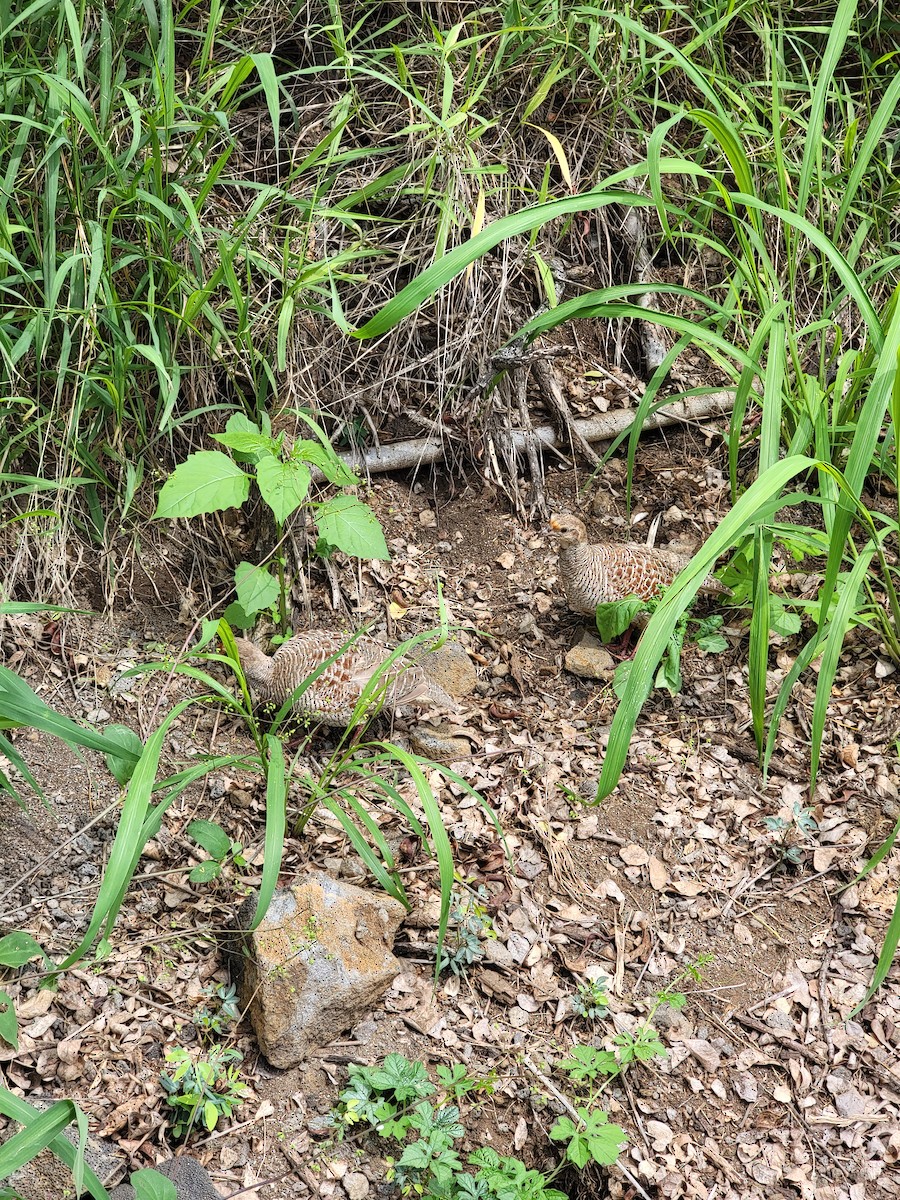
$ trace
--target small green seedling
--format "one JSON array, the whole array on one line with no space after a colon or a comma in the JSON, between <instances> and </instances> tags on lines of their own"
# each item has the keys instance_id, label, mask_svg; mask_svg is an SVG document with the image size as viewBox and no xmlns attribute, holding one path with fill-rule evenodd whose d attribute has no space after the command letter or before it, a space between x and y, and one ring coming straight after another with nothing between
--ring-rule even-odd
<instances>
[{"instance_id":1,"label":"small green seedling","mask_svg":"<svg viewBox=\"0 0 900 1200\"><path fill-rule=\"evenodd\" d=\"M174 1069L159 1076L167 1102L175 1111L172 1121L172 1133L177 1140L187 1136L198 1122L208 1131L215 1129L220 1117L230 1117L234 1109L240 1105L251 1090L240 1081L238 1064L243 1057L237 1049L213 1046L205 1056L192 1057L186 1049L176 1047L166 1052L166 1060Z\"/></svg>"},{"instance_id":2,"label":"small green seedling","mask_svg":"<svg viewBox=\"0 0 900 1200\"><path fill-rule=\"evenodd\" d=\"M451 901L450 922L439 966L439 973L449 969L455 975L462 975L474 964L484 957L483 939L495 937L490 917L481 901L487 898L486 890L481 886L477 893L461 895L455 892L455 903Z\"/></svg>"},{"instance_id":3,"label":"small green seedling","mask_svg":"<svg viewBox=\"0 0 900 1200\"><path fill-rule=\"evenodd\" d=\"M229 1026L240 1019L240 1009L235 985L231 985L210 983L203 988L203 994L210 999L211 1005L200 1008L194 1015L193 1023L204 1041L222 1037L227 1031Z\"/></svg>"},{"instance_id":4,"label":"small green seedling","mask_svg":"<svg viewBox=\"0 0 900 1200\"><path fill-rule=\"evenodd\" d=\"M588 980L579 984L571 1000L572 1008L575 1014L591 1021L604 1018L609 1012L609 999L607 991L608 979L602 975L596 978Z\"/></svg>"}]
</instances>

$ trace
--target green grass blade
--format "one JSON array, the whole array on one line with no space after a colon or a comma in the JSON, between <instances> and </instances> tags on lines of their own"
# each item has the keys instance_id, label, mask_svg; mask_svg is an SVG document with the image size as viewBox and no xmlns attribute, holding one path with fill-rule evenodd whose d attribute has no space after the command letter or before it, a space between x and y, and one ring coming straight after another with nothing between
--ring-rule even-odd
<instances>
[{"instance_id":1,"label":"green grass blade","mask_svg":"<svg viewBox=\"0 0 900 1200\"><path fill-rule=\"evenodd\" d=\"M351 332L352 336L360 339L376 337L390 330L407 316L416 311L433 295L469 266L505 240L528 232L556 219L580 212L594 211L612 204L646 207L652 203L649 199L630 192L609 190L591 192L528 208L497 221L470 240L451 250L417 276L361 327Z\"/></svg>"},{"instance_id":2,"label":"green grass blade","mask_svg":"<svg viewBox=\"0 0 900 1200\"><path fill-rule=\"evenodd\" d=\"M817 682L810 736L811 742L810 791L814 790L817 778L821 746L827 715L827 709L843 643L851 619L856 613L858 593L877 547L871 541L860 554L841 590L833 613L828 620L827 633Z\"/></svg>"},{"instance_id":3,"label":"green grass blade","mask_svg":"<svg viewBox=\"0 0 900 1200\"><path fill-rule=\"evenodd\" d=\"M823 138L819 135L826 125L826 108L834 103L832 87L836 68L851 28L858 5L858 0L840 0L830 24L830 29L825 51L817 66L809 120L810 135L805 140L803 157L798 180L796 207L798 213L805 214L814 179L822 178Z\"/></svg>"},{"instance_id":4,"label":"green grass blade","mask_svg":"<svg viewBox=\"0 0 900 1200\"><path fill-rule=\"evenodd\" d=\"M286 826L287 779L283 745L277 737L267 734L264 740L267 757L266 776L266 822L263 869L256 909L250 926L253 930L265 916L275 891L283 857Z\"/></svg>"},{"instance_id":5,"label":"green grass blade","mask_svg":"<svg viewBox=\"0 0 900 1200\"><path fill-rule=\"evenodd\" d=\"M28 1128L47 1114L43 1114L33 1106L15 1096L5 1088L0 1087L0 1113ZM74 1172L78 1157L78 1150L68 1139L60 1135L49 1143L50 1150ZM83 1182L95 1200L108 1200L108 1193L95 1173L85 1164L83 1171ZM66 1124L75 1119L77 1106L71 1101L59 1101L50 1112L61 1104L71 1106L72 1114ZM1 1155L6 1146L0 1148Z\"/></svg>"},{"instance_id":6,"label":"green grass blade","mask_svg":"<svg viewBox=\"0 0 900 1200\"><path fill-rule=\"evenodd\" d=\"M639 713L653 685L657 668L679 618L688 606L717 558L736 542L757 519L760 508L780 493L788 480L814 467L815 460L798 457L779 461L757 479L741 497L668 590L641 637L624 693L616 711L598 786L596 801L600 801L610 794L618 784Z\"/></svg>"},{"instance_id":7,"label":"green grass blade","mask_svg":"<svg viewBox=\"0 0 900 1200\"><path fill-rule=\"evenodd\" d=\"M104 926L110 929L121 904L146 840L144 826L150 807L156 772L165 736L172 723L187 707L197 702L193 697L176 704L148 740L138 761L128 787L114 842L87 930L80 944L59 966L58 970L66 970L87 953Z\"/></svg>"}]
</instances>

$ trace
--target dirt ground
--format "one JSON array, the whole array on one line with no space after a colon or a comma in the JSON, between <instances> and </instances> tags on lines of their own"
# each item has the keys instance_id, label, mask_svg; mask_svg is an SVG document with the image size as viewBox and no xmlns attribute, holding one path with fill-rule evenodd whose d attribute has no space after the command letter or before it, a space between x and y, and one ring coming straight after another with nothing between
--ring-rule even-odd
<instances>
[{"instance_id":1,"label":"dirt ground","mask_svg":"<svg viewBox=\"0 0 900 1200\"><path fill-rule=\"evenodd\" d=\"M538 523L527 529L477 476L455 482L424 476L374 479L368 499L386 527L391 563L336 563L335 581L312 567L300 626L350 629L367 622L397 641L436 623L439 582L479 673L478 690L465 707L473 754L455 768L492 806L506 831L512 860L505 862L486 814L459 789L444 783L439 797L461 877L486 890L495 940L510 952L432 987L436 870L421 854L404 875L414 909L394 948L405 967L378 1012L295 1071L275 1071L260 1057L246 1022L233 1035L253 1095L232 1121L190 1143L224 1195L347 1198L346 1173L364 1174L374 1195L384 1195L382 1148L370 1141L327 1145L314 1119L330 1111L351 1062L372 1063L394 1050L430 1064L464 1063L474 1077L495 1073L494 1091L463 1114L467 1150L486 1144L545 1169L556 1160L546 1131L577 1093L554 1065L577 1043L610 1046L616 1033L639 1026L658 992L676 983L687 1004L660 1007L653 1018L668 1057L632 1067L605 1092L602 1105L629 1136L623 1167L567 1174L554 1183L573 1196L636 1196L634 1181L652 1197L837 1200L900 1195L900 998L896 972L858 1017L846 1019L865 992L895 903L900 855L895 849L860 885L851 883L867 858L888 836L898 816L897 676L864 634L858 637L835 684L817 793L806 793L812 686L807 678L795 692L767 781L756 765L746 684L746 610L721 607L728 650L716 656L688 650L683 693L655 692L639 720L621 786L602 806L592 804L615 702L611 686L574 677L561 667L564 654L587 626L564 607L552 541ZM62 976L57 991L40 990L33 964L7 976L22 1028L19 1052L0 1050L0 1076L22 1096L73 1097L137 1168L171 1152L159 1075L166 1047L198 1044L193 1019L205 984L227 978L216 940L259 875L265 814L257 780L213 775L177 800L141 861L104 956ZM129 665L180 652L197 615L182 565L184 526L170 530L171 544L147 551L112 620L8 618L0 634L3 659L56 707L79 720L128 724L145 738L193 684L162 673L122 679ZM0 829L0 932L24 928L58 959L75 945L93 905L120 803L115 782L92 755L79 762L63 745L24 731L16 740L51 801L22 812L4 796ZM594 540L643 540L654 515L663 514L656 542L699 543L728 505L724 448L715 434L697 429L645 441L640 454L631 531L625 506L624 472L611 463L598 484L565 465L547 467L546 490L555 508L584 513ZM238 724L209 707L188 709L167 739L165 767L247 744ZM203 886L187 879L198 858L185 827L196 816L218 821L243 848L250 866ZM286 844L283 879L288 882L313 863L354 876L360 871L335 825L320 819ZM609 978L610 1014L595 1022L576 1016L569 1001L578 983L598 972ZM795 643L777 638L769 665L775 687L791 665ZM405 835L396 815L382 814L389 837ZM816 826L804 832L794 817L809 807ZM702 956L711 956L695 978L681 976ZM334 581L344 610L332 611Z\"/></svg>"}]
</instances>

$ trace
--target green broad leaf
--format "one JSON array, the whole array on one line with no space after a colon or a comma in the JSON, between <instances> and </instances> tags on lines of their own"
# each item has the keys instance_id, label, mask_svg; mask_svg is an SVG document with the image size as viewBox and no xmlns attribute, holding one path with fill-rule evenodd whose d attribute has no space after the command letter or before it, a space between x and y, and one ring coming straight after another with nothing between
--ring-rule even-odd
<instances>
[{"instance_id":1,"label":"green broad leaf","mask_svg":"<svg viewBox=\"0 0 900 1200\"><path fill-rule=\"evenodd\" d=\"M203 1107L203 1119L206 1130L211 1131L215 1129L219 1115L219 1111L215 1103L211 1101L206 1101Z\"/></svg>"},{"instance_id":2,"label":"green broad leaf","mask_svg":"<svg viewBox=\"0 0 900 1200\"><path fill-rule=\"evenodd\" d=\"M267 609L277 602L279 591L278 582L266 569L247 562L240 562L235 570L235 581L237 596L237 603L245 614L250 616ZM226 619L233 623L226 614Z\"/></svg>"},{"instance_id":3,"label":"green broad leaf","mask_svg":"<svg viewBox=\"0 0 900 1200\"><path fill-rule=\"evenodd\" d=\"M231 626L245 630L251 628L255 622L255 616L248 614L240 604L235 601L228 605L224 611L223 616L224 620Z\"/></svg>"},{"instance_id":4,"label":"green broad leaf","mask_svg":"<svg viewBox=\"0 0 900 1200\"><path fill-rule=\"evenodd\" d=\"M358 558L388 560L390 556L381 526L371 509L364 503L351 496L339 495L319 506L316 516L319 533L330 545Z\"/></svg>"},{"instance_id":5,"label":"green broad leaf","mask_svg":"<svg viewBox=\"0 0 900 1200\"><path fill-rule=\"evenodd\" d=\"M304 440L295 445L294 452L303 460L319 467L331 483L337 486L355 486L361 483L359 476L352 471L331 448L309 440Z\"/></svg>"},{"instance_id":6,"label":"green broad leaf","mask_svg":"<svg viewBox=\"0 0 900 1200\"><path fill-rule=\"evenodd\" d=\"M569 1140L578 1133L578 1129L568 1116L561 1116L550 1130L549 1134L550 1140L561 1141L565 1141Z\"/></svg>"},{"instance_id":7,"label":"green broad leaf","mask_svg":"<svg viewBox=\"0 0 900 1200\"><path fill-rule=\"evenodd\" d=\"M793 636L800 632L802 624L799 614L789 611L782 607L780 609L773 605L771 613L771 623L773 631L783 636Z\"/></svg>"},{"instance_id":8,"label":"green broad leaf","mask_svg":"<svg viewBox=\"0 0 900 1200\"><path fill-rule=\"evenodd\" d=\"M712 654L720 653L728 649L729 644L725 638L719 634L708 634L697 639L697 644L702 651Z\"/></svg>"},{"instance_id":9,"label":"green broad leaf","mask_svg":"<svg viewBox=\"0 0 900 1200\"><path fill-rule=\"evenodd\" d=\"M187 834L214 858L221 861L231 851L231 840L219 824L204 819L193 819L187 827Z\"/></svg>"},{"instance_id":10,"label":"green broad leaf","mask_svg":"<svg viewBox=\"0 0 900 1200\"><path fill-rule=\"evenodd\" d=\"M680 655L677 650L670 650L663 658L656 675L655 682L656 687L665 687L673 696L681 692L683 683L680 665Z\"/></svg>"},{"instance_id":11,"label":"green broad leaf","mask_svg":"<svg viewBox=\"0 0 900 1200\"><path fill-rule=\"evenodd\" d=\"M586 1115L586 1126L585 1135L590 1155L599 1165L613 1165L618 1159L622 1147L627 1141L627 1135L621 1127L608 1123L608 1114L598 1110L593 1110Z\"/></svg>"},{"instance_id":12,"label":"green broad leaf","mask_svg":"<svg viewBox=\"0 0 900 1200\"><path fill-rule=\"evenodd\" d=\"M598 605L596 611L596 626L602 641L607 643L622 635L631 625L637 613L648 608L639 598L635 597Z\"/></svg>"},{"instance_id":13,"label":"green broad leaf","mask_svg":"<svg viewBox=\"0 0 900 1200\"><path fill-rule=\"evenodd\" d=\"M286 463L270 455L266 455L256 463L256 478L262 497L271 510L279 527L283 526L287 519L306 499L311 481L310 469L298 459L289 459Z\"/></svg>"},{"instance_id":14,"label":"green broad leaf","mask_svg":"<svg viewBox=\"0 0 900 1200\"><path fill-rule=\"evenodd\" d=\"M143 749L143 744L139 736L131 729L122 725L110 725L104 730L104 734L114 735L119 747L128 747L135 757L123 757L118 749L110 752L105 755L107 766L121 788L125 787L130 780Z\"/></svg>"},{"instance_id":15,"label":"green broad leaf","mask_svg":"<svg viewBox=\"0 0 900 1200\"><path fill-rule=\"evenodd\" d=\"M249 495L251 479L226 455L218 451L199 451L192 454L173 471L161 490L154 518L185 518L243 505Z\"/></svg>"},{"instance_id":16,"label":"green broad leaf","mask_svg":"<svg viewBox=\"0 0 900 1200\"><path fill-rule=\"evenodd\" d=\"M14 931L0 939L0 965L12 967L21 967L35 957L40 957L47 968L53 967L51 961L37 942L28 934L22 931Z\"/></svg>"},{"instance_id":17,"label":"green broad leaf","mask_svg":"<svg viewBox=\"0 0 900 1200\"><path fill-rule=\"evenodd\" d=\"M271 437L271 432L267 421L264 421L264 428L262 429L242 413L233 413L226 423L225 435L247 435L253 438L262 437L265 441L265 448L271 452L276 452L273 447L277 448L278 442ZM256 447L247 451L231 446L235 461L242 463L255 463L261 451Z\"/></svg>"},{"instance_id":18,"label":"green broad leaf","mask_svg":"<svg viewBox=\"0 0 900 1200\"><path fill-rule=\"evenodd\" d=\"M0 990L0 1038L9 1044L14 1050L18 1051L18 1023L12 999L5 991Z\"/></svg>"},{"instance_id":19,"label":"green broad leaf","mask_svg":"<svg viewBox=\"0 0 900 1200\"><path fill-rule=\"evenodd\" d=\"M250 456L260 453L276 454L277 444L275 439L254 431L235 431L218 434L211 434L213 439L230 449L238 451L245 455Z\"/></svg>"},{"instance_id":20,"label":"green broad leaf","mask_svg":"<svg viewBox=\"0 0 900 1200\"><path fill-rule=\"evenodd\" d=\"M189 873L189 881L197 883L208 883L213 881L221 875L221 864L214 859L208 859L195 866Z\"/></svg>"},{"instance_id":21,"label":"green broad leaf","mask_svg":"<svg viewBox=\"0 0 900 1200\"><path fill-rule=\"evenodd\" d=\"M226 423L226 432L230 434L239 432L257 434L269 434L270 430L267 419L263 419L263 429L241 412L233 412Z\"/></svg>"},{"instance_id":22,"label":"green broad leaf","mask_svg":"<svg viewBox=\"0 0 900 1200\"><path fill-rule=\"evenodd\" d=\"M135 1193L136 1200L177 1200L177 1191L173 1182L155 1170L147 1168L136 1171L130 1177L129 1181Z\"/></svg>"}]
</instances>

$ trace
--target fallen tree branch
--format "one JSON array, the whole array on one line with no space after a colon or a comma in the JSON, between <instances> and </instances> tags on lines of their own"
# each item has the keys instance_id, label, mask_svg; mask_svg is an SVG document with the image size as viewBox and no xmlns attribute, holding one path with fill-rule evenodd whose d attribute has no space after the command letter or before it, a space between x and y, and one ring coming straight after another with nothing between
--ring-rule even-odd
<instances>
[{"instance_id":1,"label":"fallen tree branch","mask_svg":"<svg viewBox=\"0 0 900 1200\"><path fill-rule=\"evenodd\" d=\"M443 442L434 438L420 438L374 447L364 452L344 453L339 456L348 466L368 475L390 471L412 469L442 461L445 450ZM733 408L734 398L732 392L717 392L673 402L660 408L644 421L643 430L662 428L679 423L694 423L729 414ZM575 421L574 429L587 443L610 442L631 427L635 416L631 410L617 410L613 412ZM518 454L527 454L530 439L538 445L553 448L560 446L560 439L552 427L540 426L531 431L512 430L511 437L513 446ZM315 468L312 475L320 481L323 477Z\"/></svg>"}]
</instances>

